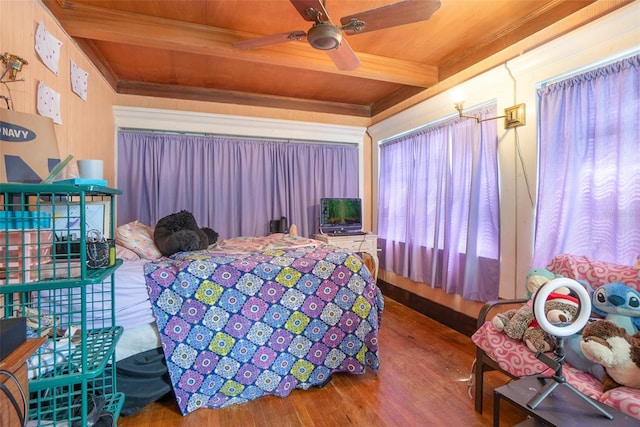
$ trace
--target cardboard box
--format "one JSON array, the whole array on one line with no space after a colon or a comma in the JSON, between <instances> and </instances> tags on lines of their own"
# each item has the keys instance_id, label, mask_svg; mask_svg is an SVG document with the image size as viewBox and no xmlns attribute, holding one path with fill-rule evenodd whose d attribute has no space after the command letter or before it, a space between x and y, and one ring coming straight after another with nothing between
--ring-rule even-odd
<instances>
[{"instance_id":1,"label":"cardboard box","mask_svg":"<svg viewBox=\"0 0 640 427\"><path fill-rule=\"evenodd\" d=\"M47 178L54 166L61 162L52 119L44 116L24 113L6 109L0 109L0 153L0 182L33 183L38 183Z\"/></svg>"}]
</instances>

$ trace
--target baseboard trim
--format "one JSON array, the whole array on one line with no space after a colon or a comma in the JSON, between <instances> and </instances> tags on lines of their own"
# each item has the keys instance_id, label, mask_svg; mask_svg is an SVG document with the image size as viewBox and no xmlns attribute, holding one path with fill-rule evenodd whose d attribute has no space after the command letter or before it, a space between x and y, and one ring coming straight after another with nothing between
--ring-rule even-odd
<instances>
[{"instance_id":1,"label":"baseboard trim","mask_svg":"<svg viewBox=\"0 0 640 427\"><path fill-rule=\"evenodd\" d=\"M388 297L410 308L435 320L442 324L463 334L470 337L477 329L477 319L464 313L461 313L446 306L389 283L379 278L377 283L384 296Z\"/></svg>"}]
</instances>

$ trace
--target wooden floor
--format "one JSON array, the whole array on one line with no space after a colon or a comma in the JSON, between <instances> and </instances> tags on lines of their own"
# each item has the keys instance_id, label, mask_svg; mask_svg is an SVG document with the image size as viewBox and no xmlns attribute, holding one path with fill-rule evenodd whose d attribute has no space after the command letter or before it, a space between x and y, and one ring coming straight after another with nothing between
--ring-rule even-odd
<instances>
[{"instance_id":1,"label":"wooden floor","mask_svg":"<svg viewBox=\"0 0 640 427\"><path fill-rule=\"evenodd\" d=\"M458 426L492 426L492 389L507 382L508 378L497 372L489 373L485 390L483 416L475 412L469 389L469 377L475 355L475 347L469 338L386 297L380 333L380 352L381 366L378 372L369 371L362 375L339 374L323 389L295 390L286 398L266 396L247 403L220 409L201 409L182 417L173 398L150 404L134 416L120 416L118 427L217 426L279 426ZM526 419L516 408L502 403L501 426L512 426Z\"/></svg>"}]
</instances>

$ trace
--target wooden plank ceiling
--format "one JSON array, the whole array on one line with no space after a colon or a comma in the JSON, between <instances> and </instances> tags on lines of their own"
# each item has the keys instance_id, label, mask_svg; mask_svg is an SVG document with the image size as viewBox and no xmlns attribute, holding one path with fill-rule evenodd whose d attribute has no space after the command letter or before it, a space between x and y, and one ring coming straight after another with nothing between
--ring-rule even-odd
<instances>
[{"instance_id":1,"label":"wooden plank ceiling","mask_svg":"<svg viewBox=\"0 0 640 427\"><path fill-rule=\"evenodd\" d=\"M68 34L72 36L118 93L271 107L366 117L370 117L422 91L518 41L537 32L591 4L596 0L440 0L441 5L428 20L359 34L342 34L361 62L360 66L352 71L339 70L325 51L314 49L306 40L294 41L248 50L234 49L232 42L297 30L307 32L314 23L303 19L290 0L136 0L43 0ZM399 0L326 0L325 6L332 23L340 25L340 17L394 3Z\"/></svg>"}]
</instances>

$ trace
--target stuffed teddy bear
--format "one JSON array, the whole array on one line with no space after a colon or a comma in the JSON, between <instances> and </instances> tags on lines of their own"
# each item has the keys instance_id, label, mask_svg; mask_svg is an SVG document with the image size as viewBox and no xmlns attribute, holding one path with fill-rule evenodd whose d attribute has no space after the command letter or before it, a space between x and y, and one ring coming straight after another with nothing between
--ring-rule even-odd
<instances>
[{"instance_id":1,"label":"stuffed teddy bear","mask_svg":"<svg viewBox=\"0 0 640 427\"><path fill-rule=\"evenodd\" d=\"M532 268L528 273L526 277L525 285L526 291L525 295L525 299L530 299L540 287L551 280L561 276L559 276L544 268ZM563 293L568 293L560 290L556 290L556 292Z\"/></svg>"},{"instance_id":2,"label":"stuffed teddy bear","mask_svg":"<svg viewBox=\"0 0 640 427\"><path fill-rule=\"evenodd\" d=\"M586 325L583 331L580 345L583 353L589 360L604 366L606 373L603 379L603 392L621 385L640 389L640 333L630 336L624 328L606 320L598 320Z\"/></svg>"},{"instance_id":3,"label":"stuffed teddy bear","mask_svg":"<svg viewBox=\"0 0 640 427\"><path fill-rule=\"evenodd\" d=\"M162 218L157 222L154 232L154 243L163 255L168 256L181 251L189 251L206 249L210 245L216 242L219 234L212 229L206 227L202 228L198 227L197 223L192 213L183 210Z\"/></svg>"},{"instance_id":4,"label":"stuffed teddy bear","mask_svg":"<svg viewBox=\"0 0 640 427\"><path fill-rule=\"evenodd\" d=\"M532 304L526 304L517 309L512 309L502 313L498 313L492 320L493 328L504 333L510 338L523 341L531 351L535 352L539 351L544 352L555 350L555 339L542 329L535 320ZM579 305L578 300L574 297L560 293L552 292L545 303L545 314L549 323L564 323L571 322L577 314Z\"/></svg>"},{"instance_id":5,"label":"stuffed teddy bear","mask_svg":"<svg viewBox=\"0 0 640 427\"><path fill-rule=\"evenodd\" d=\"M592 312L598 319L603 318L626 330L627 334L632 335L637 332L640 325L640 294L634 289L620 282L607 283L594 290L589 285L587 288L591 294ZM601 365L584 355L582 351L582 334L578 333L567 338L566 345L566 362L577 369L590 374L601 381L604 381L605 370Z\"/></svg>"}]
</instances>

